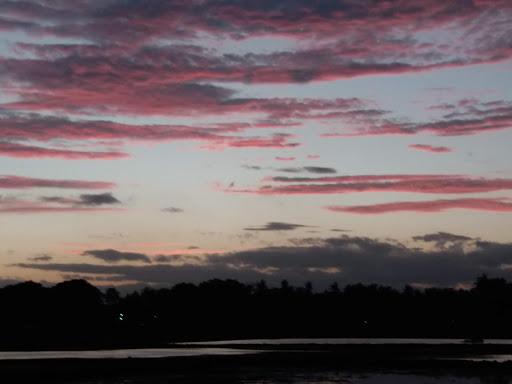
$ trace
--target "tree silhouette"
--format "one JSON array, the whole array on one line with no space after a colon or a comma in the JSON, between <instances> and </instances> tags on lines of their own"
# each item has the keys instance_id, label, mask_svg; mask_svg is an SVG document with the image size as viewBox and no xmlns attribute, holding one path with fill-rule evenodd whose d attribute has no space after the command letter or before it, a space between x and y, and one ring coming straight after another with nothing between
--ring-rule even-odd
<instances>
[{"instance_id":1,"label":"tree silhouette","mask_svg":"<svg viewBox=\"0 0 512 384\"><path fill-rule=\"evenodd\" d=\"M408 285L401 290L374 284L353 284L340 288L336 282L323 292L315 291L311 283L296 288L283 279L279 287L269 287L265 281L245 285L235 280L212 279L199 284L183 283L163 289L146 288L123 296L114 288L107 289L104 293L84 280L70 280L48 287L30 281L0 288L0 346L109 345L164 343L169 341L266 337L444 337L467 338L481 337L508 338L512 336L512 284L503 279L482 275L476 279L473 288L466 290L446 288L417 289Z\"/></svg>"}]
</instances>

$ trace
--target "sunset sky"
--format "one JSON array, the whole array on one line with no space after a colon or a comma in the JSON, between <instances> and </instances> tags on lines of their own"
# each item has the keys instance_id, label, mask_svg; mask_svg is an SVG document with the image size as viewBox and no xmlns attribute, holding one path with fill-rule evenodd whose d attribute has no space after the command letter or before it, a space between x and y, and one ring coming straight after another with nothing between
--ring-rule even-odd
<instances>
[{"instance_id":1,"label":"sunset sky","mask_svg":"<svg viewBox=\"0 0 512 384\"><path fill-rule=\"evenodd\" d=\"M512 251L512 0L216 0L24 0L0 0L0 285L27 279L52 283L71 278L85 278L95 285L162 285L220 277L276 283L285 278L298 285L310 280L319 288L334 280L342 284L359 281L392 284L465 286L481 273L511 277Z\"/></svg>"}]
</instances>

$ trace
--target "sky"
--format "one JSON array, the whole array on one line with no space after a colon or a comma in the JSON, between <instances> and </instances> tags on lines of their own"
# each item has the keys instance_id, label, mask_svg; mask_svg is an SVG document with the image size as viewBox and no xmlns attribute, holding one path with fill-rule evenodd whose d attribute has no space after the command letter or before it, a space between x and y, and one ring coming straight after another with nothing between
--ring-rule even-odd
<instances>
[{"instance_id":1,"label":"sky","mask_svg":"<svg viewBox=\"0 0 512 384\"><path fill-rule=\"evenodd\" d=\"M512 278L512 2L508 0L259 0L180 0L158 1L126 0L0 0L0 285L27 280L51 283L81 277L98 286L161 286L228 277L251 283L264 279L277 285L284 278L297 285L310 281L317 287L358 282L399 285L467 287L481 273Z\"/></svg>"}]
</instances>

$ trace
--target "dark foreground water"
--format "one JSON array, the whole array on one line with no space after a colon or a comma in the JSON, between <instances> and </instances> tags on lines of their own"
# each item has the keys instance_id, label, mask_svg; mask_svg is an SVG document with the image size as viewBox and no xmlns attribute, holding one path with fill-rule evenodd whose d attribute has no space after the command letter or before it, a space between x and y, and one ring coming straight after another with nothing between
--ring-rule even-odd
<instances>
[{"instance_id":1,"label":"dark foreground water","mask_svg":"<svg viewBox=\"0 0 512 384\"><path fill-rule=\"evenodd\" d=\"M512 346L510 340L488 340L483 344L470 345L461 340L439 339L435 340L409 339L281 339L277 340L234 340L220 342L171 344L168 348L77 351L36 351L0 352L0 384L20 382L63 384L208 384L212 383L277 384L437 384L512 384Z\"/></svg>"},{"instance_id":2,"label":"dark foreground water","mask_svg":"<svg viewBox=\"0 0 512 384\"><path fill-rule=\"evenodd\" d=\"M179 345L204 345L217 346L240 345L303 345L308 344L331 345L402 345L406 344L429 345L458 345L466 343L464 339L418 338L283 338L281 339L254 339L232 340L224 340L201 342L192 342L176 343ZM486 339L484 344L493 345L512 345L512 339Z\"/></svg>"},{"instance_id":3,"label":"dark foreground water","mask_svg":"<svg viewBox=\"0 0 512 384\"><path fill-rule=\"evenodd\" d=\"M192 374L188 376L147 377L133 377L105 380L83 381L71 381L67 384L157 384L180 383L195 383L199 384L220 383L263 384L383 384L507 384L512 383L512 378L498 375L494 375L479 377L463 377L451 375L430 376L422 374L398 373L360 373L326 372L303 372L299 373L291 372L275 372L267 375L262 373L256 374L252 377L220 376L200 376Z\"/></svg>"},{"instance_id":4,"label":"dark foreground water","mask_svg":"<svg viewBox=\"0 0 512 384\"><path fill-rule=\"evenodd\" d=\"M177 349L173 348L155 348L151 349L127 349L105 350L64 351L18 351L14 352L10 351L0 351L0 360L46 360L69 359L129 359L133 358L142 359L151 359L175 357L189 357L211 355L211 356L226 355L238 355L252 353L258 353L258 351L253 351L240 349L222 348L181 348Z\"/></svg>"}]
</instances>

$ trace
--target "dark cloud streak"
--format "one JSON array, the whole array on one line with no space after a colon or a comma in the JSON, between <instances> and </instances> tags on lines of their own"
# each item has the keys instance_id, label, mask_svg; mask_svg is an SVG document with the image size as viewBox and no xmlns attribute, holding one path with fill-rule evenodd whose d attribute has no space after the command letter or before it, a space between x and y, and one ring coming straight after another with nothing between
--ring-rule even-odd
<instances>
[{"instance_id":1,"label":"dark cloud streak","mask_svg":"<svg viewBox=\"0 0 512 384\"><path fill-rule=\"evenodd\" d=\"M245 231L287 231L294 230L300 228L308 227L309 226L298 224L287 223L281 222L269 222L262 226L244 228Z\"/></svg>"},{"instance_id":2,"label":"dark cloud streak","mask_svg":"<svg viewBox=\"0 0 512 384\"><path fill-rule=\"evenodd\" d=\"M139 261L145 263L151 263L151 259L146 255L140 253L130 252L122 252L112 249L106 249L102 250L88 250L82 253L83 256L88 256L99 259L108 263L117 263L123 261Z\"/></svg>"},{"instance_id":3,"label":"dark cloud streak","mask_svg":"<svg viewBox=\"0 0 512 384\"><path fill-rule=\"evenodd\" d=\"M450 234L449 241L464 242L467 247L443 247L447 239L438 240L446 235L434 234L434 237L427 235L423 238L433 238L442 246L431 250L422 250L415 246L409 247L395 241L389 242L363 237L353 237L345 236L323 239L311 239L302 245L282 247L270 247L203 257L203 264L164 265L160 264L148 265L131 265L59 264L20 263L12 266L20 268L59 272L115 276L119 279L149 283L175 283L185 281L196 282L212 278L235 278L242 281L253 282L263 279L277 284L283 278L295 283L311 281L317 286L326 286L335 280L344 283L354 283L358 282L388 284L395 286L414 283L443 286L454 286L461 283L471 282L480 274L501 275L509 272L503 266L512 264L512 244L481 241ZM106 259L112 262L111 255L119 262L126 254L110 250ZM143 261L143 254L133 254L133 260Z\"/></svg>"}]
</instances>

